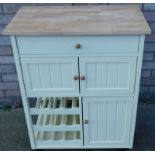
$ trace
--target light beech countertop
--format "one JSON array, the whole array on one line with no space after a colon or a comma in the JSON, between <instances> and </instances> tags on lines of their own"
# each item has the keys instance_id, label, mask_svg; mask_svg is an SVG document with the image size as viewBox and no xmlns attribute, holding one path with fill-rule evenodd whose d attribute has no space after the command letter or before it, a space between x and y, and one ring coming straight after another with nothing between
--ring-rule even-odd
<instances>
[{"instance_id":1,"label":"light beech countertop","mask_svg":"<svg viewBox=\"0 0 155 155\"><path fill-rule=\"evenodd\" d=\"M3 34L10 35L115 35L138 34L150 34L151 31L140 9L136 6L78 6L56 7L39 6L35 7L22 7L17 13L13 19L6 28L3 32Z\"/></svg>"}]
</instances>

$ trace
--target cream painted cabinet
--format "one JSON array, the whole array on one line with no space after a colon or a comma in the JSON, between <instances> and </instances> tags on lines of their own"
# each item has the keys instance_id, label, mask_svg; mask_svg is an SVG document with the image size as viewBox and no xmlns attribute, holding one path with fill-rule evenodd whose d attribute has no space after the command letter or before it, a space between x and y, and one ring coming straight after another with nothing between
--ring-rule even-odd
<instances>
[{"instance_id":1,"label":"cream painted cabinet","mask_svg":"<svg viewBox=\"0 0 155 155\"><path fill-rule=\"evenodd\" d=\"M132 148L133 144L140 80L143 53L143 49L145 34L149 34L150 30L140 10L137 6L105 6L103 7L68 7L64 8L44 7L29 7L21 8L18 13L4 31L4 34L10 35L20 87L30 141L32 149L61 149L65 148L69 149L102 148Z\"/></svg>"}]
</instances>

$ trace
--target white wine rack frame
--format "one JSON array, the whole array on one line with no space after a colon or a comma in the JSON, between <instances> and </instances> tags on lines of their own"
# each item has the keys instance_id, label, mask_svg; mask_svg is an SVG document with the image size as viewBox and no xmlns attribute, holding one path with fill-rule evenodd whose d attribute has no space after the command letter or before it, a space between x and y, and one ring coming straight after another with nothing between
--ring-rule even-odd
<instances>
[{"instance_id":1,"label":"white wine rack frame","mask_svg":"<svg viewBox=\"0 0 155 155\"><path fill-rule=\"evenodd\" d=\"M76 97L38 97L34 107L30 107L30 114L32 115L33 128L34 132L34 136L36 144L36 146L41 147L50 147L54 147L59 144L64 144L64 147L68 145L78 146L81 145L82 141L82 133L81 116L80 118L81 112L81 105L78 98ZM33 117L35 118L34 120Z\"/></svg>"}]
</instances>

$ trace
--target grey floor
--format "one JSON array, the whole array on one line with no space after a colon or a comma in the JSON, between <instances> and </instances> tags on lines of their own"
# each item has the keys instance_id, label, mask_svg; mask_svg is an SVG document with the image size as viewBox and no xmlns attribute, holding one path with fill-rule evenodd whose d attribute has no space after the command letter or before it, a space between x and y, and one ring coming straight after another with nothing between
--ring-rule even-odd
<instances>
[{"instance_id":1,"label":"grey floor","mask_svg":"<svg viewBox=\"0 0 155 155\"><path fill-rule=\"evenodd\" d=\"M0 150L31 150L28 135L26 126L24 113L22 108L17 108L19 109L13 109L9 111L0 110ZM141 104L143 105L139 105L137 119L135 136L134 143L134 148L131 150L155 150L155 104L145 105L147 104Z\"/></svg>"}]
</instances>

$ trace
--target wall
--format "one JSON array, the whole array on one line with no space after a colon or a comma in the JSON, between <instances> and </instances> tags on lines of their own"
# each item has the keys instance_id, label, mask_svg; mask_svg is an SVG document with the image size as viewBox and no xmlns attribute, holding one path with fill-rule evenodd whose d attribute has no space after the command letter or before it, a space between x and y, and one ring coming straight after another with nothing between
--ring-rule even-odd
<instances>
[{"instance_id":1,"label":"wall","mask_svg":"<svg viewBox=\"0 0 155 155\"><path fill-rule=\"evenodd\" d=\"M43 5L47 6L52 5L74 5L72 6L79 5L111 5L109 4L73 4L69 3L71 4L0 4L0 107L6 105L10 104L12 105L16 103L20 103L21 101L19 86L17 77L16 72L13 55L12 56L12 51L9 37L7 36L2 36L1 33L4 28L9 22L21 6L30 6L34 5L36 6ZM146 35L145 45L145 49L143 62L143 66L141 79L140 96L140 100L155 100L155 4L139 4L139 5L143 12L152 30L152 34L147 36Z\"/></svg>"}]
</instances>

